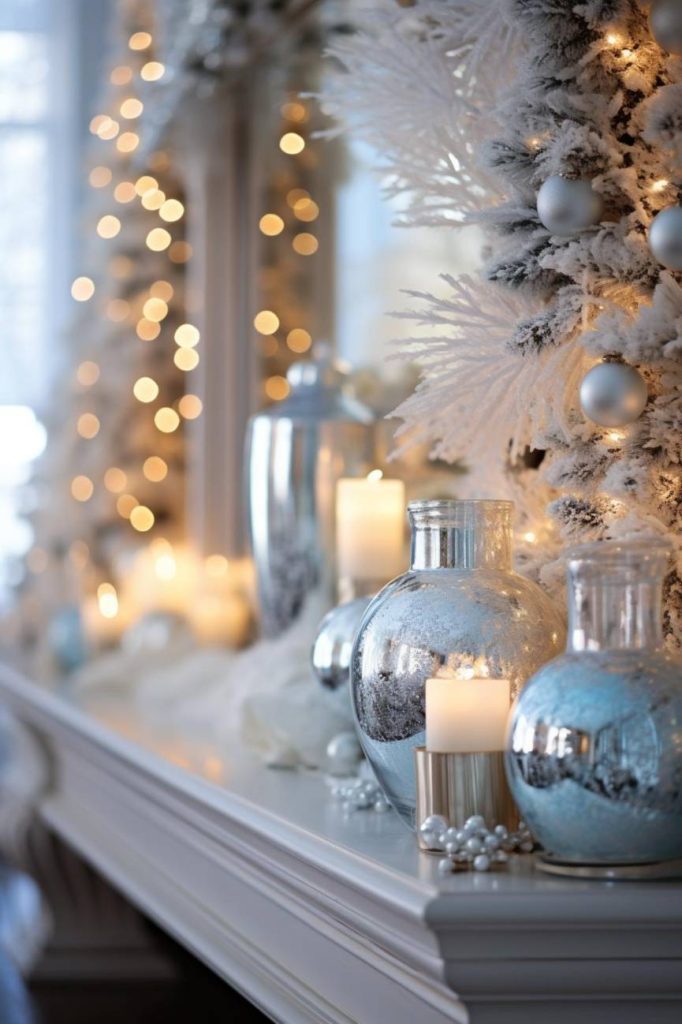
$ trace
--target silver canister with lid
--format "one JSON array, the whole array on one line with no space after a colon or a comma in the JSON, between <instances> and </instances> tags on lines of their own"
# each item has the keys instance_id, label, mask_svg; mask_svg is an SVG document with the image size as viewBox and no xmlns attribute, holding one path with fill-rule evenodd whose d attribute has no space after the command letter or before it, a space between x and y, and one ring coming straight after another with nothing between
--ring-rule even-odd
<instances>
[{"instance_id":1,"label":"silver canister with lid","mask_svg":"<svg viewBox=\"0 0 682 1024\"><path fill-rule=\"evenodd\" d=\"M336 604L335 525L335 497L338 478L364 475L372 468L374 453L373 413L343 392L343 375L332 361L327 346L318 345L316 359L294 363L286 375L291 390L287 398L252 417L247 431L246 454L248 521L251 549L255 564L262 636L274 637L296 620L308 599L314 597L321 614Z\"/></svg>"}]
</instances>

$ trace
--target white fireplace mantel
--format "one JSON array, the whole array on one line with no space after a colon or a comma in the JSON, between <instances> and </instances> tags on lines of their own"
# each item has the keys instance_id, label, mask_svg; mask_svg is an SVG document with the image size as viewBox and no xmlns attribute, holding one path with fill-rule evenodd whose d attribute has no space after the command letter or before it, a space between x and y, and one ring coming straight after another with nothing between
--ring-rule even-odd
<instances>
[{"instance_id":1,"label":"white fireplace mantel","mask_svg":"<svg viewBox=\"0 0 682 1024\"><path fill-rule=\"evenodd\" d=\"M596 1024L666 1024L682 1020L682 884L600 883L552 879L533 872L530 858L517 858L509 872L438 877L435 858L418 853L414 840L392 813L357 812L346 818L318 774L266 770L241 751L219 751L146 726L130 700L85 707L3 669L0 673L0 699L39 734L53 759L54 783L37 808L43 819L133 902L275 1020L289 1024L466 1024L517 1024L538 1022Z\"/></svg>"}]
</instances>

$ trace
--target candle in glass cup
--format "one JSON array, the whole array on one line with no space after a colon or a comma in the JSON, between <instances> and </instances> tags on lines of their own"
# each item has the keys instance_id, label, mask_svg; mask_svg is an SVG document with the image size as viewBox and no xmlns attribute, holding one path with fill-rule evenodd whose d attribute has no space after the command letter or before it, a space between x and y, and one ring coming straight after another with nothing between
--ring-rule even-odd
<instances>
[{"instance_id":1,"label":"candle in glass cup","mask_svg":"<svg viewBox=\"0 0 682 1024\"><path fill-rule=\"evenodd\" d=\"M426 750L443 753L468 753L501 751L505 749L506 724L511 702L510 680L505 679L485 678L464 679L452 678L427 678L425 691L426 711Z\"/></svg>"},{"instance_id":2,"label":"candle in glass cup","mask_svg":"<svg viewBox=\"0 0 682 1024\"><path fill-rule=\"evenodd\" d=\"M401 480L382 478L381 471L375 470L365 478L342 478L337 482L336 505L337 554L339 576L359 580L388 581L404 571L405 487Z\"/></svg>"}]
</instances>

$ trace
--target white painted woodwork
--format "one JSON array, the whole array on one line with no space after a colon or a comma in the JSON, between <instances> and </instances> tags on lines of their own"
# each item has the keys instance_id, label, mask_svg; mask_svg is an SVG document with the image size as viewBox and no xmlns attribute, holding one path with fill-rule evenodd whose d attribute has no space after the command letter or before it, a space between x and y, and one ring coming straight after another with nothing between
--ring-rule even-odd
<instances>
[{"instance_id":1,"label":"white painted woodwork","mask_svg":"<svg viewBox=\"0 0 682 1024\"><path fill-rule=\"evenodd\" d=\"M267 770L241 751L218 751L145 724L131 702L82 708L69 701L68 694L43 690L6 669L0 675L0 697L42 736L55 761L54 787L39 809L44 819L132 901L277 1021L287 1024L466 1024L636 1024L671 1024L682 1020L682 884L611 884L553 879L534 873L529 858L517 858L509 873L437 876L436 858L418 852L413 837L392 814L357 813L348 819L329 798L324 778L316 774Z\"/></svg>"},{"instance_id":2,"label":"white painted woodwork","mask_svg":"<svg viewBox=\"0 0 682 1024\"><path fill-rule=\"evenodd\" d=\"M211 100L191 98L182 119L180 134L188 212L187 231L193 254L188 266L188 319L200 328L199 367L188 375L189 386L203 401L203 414L188 426L188 526L191 539L204 554L222 553L230 557L244 555L243 449L246 424L251 411L256 369L248 313L247 263L250 237L253 233L246 219L248 192L246 129L239 90L217 93Z\"/></svg>"}]
</instances>

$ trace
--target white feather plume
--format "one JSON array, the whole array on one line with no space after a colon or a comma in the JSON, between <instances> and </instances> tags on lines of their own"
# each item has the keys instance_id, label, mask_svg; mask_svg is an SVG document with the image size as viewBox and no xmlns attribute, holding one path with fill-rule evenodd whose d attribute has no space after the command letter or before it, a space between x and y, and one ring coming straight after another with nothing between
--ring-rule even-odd
<instances>
[{"instance_id":1,"label":"white feather plume","mask_svg":"<svg viewBox=\"0 0 682 1024\"><path fill-rule=\"evenodd\" d=\"M334 43L329 52L344 70L330 77L321 99L325 109L358 137L368 140L380 155L381 170L387 174L386 190L389 196L406 195L408 205L400 223L425 225L454 224L491 202L495 194L494 180L483 171L475 156L479 144L493 129L490 115L498 89L510 76L515 47L514 34L495 0L458 0L445 4L440 0L427 0L416 8L402 9L392 2L361 13L357 32Z\"/></svg>"},{"instance_id":2,"label":"white feather plume","mask_svg":"<svg viewBox=\"0 0 682 1024\"><path fill-rule=\"evenodd\" d=\"M522 356L507 345L517 322L539 310L528 299L475 278L441 276L451 290L447 297L439 297L419 292L406 293L423 302L422 308L397 314L427 328L433 328L435 333L401 342L401 357L416 362L423 372L416 390L393 414L404 421L396 436L406 443L421 442L432 443L432 456L450 461L461 459L474 464L475 476L485 479L504 463L513 462L527 446L533 446L539 435L550 430L566 438L570 437L571 396L574 379L583 365L583 350L572 344Z\"/></svg>"}]
</instances>

